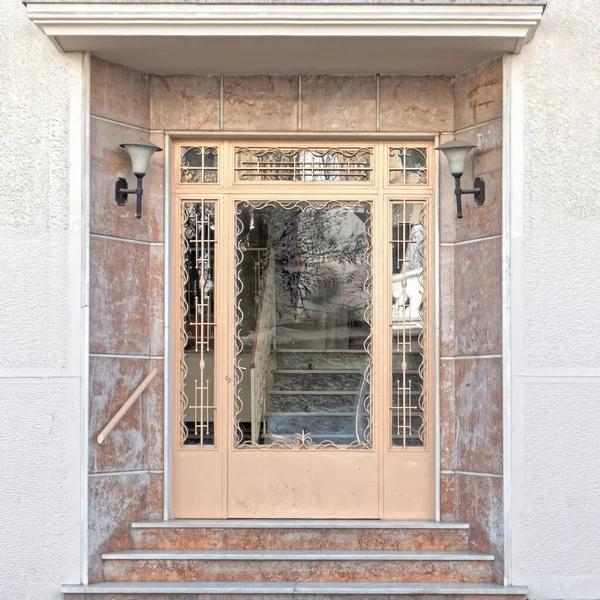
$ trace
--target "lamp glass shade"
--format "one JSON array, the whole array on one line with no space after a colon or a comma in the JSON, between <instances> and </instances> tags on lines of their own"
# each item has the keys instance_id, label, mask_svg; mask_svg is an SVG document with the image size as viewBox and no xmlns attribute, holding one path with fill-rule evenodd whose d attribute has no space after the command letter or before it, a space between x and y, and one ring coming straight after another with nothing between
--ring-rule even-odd
<instances>
[{"instance_id":1,"label":"lamp glass shade","mask_svg":"<svg viewBox=\"0 0 600 600\"><path fill-rule=\"evenodd\" d=\"M136 176L144 176L147 172L150 159L154 153L162 151L162 149L153 143L141 140L141 141L133 143L127 143L121 144L121 147L125 149L131 157L132 169Z\"/></svg>"},{"instance_id":2,"label":"lamp glass shade","mask_svg":"<svg viewBox=\"0 0 600 600\"><path fill-rule=\"evenodd\" d=\"M444 153L448 161L450 170L453 176L461 176L464 171L464 167L467 156L476 145L472 144L469 142L457 140L453 140L443 144L436 148Z\"/></svg>"}]
</instances>

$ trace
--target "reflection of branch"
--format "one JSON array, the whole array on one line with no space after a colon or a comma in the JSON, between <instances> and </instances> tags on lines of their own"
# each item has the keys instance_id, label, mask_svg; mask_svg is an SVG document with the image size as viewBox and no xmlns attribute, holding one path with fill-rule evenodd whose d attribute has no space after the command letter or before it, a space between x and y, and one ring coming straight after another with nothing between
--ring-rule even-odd
<instances>
[{"instance_id":1,"label":"reflection of branch","mask_svg":"<svg viewBox=\"0 0 600 600\"><path fill-rule=\"evenodd\" d=\"M313 315L345 312L345 318L363 320L369 301L366 287L370 279L370 208L367 202L347 203L335 201L312 204L305 201L264 203L245 201L237 206L237 247L242 256L240 281L264 271L261 257L250 250L271 248L275 255L277 288L276 309L280 317L297 320L309 318ZM249 305L245 312L249 319L244 325L252 329L254 306ZM252 262L258 260L262 264L258 270L252 267ZM250 302L249 297L242 302Z\"/></svg>"},{"instance_id":2,"label":"reflection of branch","mask_svg":"<svg viewBox=\"0 0 600 600\"><path fill-rule=\"evenodd\" d=\"M367 235L355 235L353 231L348 231L348 215L355 215L336 207L303 212L301 220L292 222L284 216L281 220L274 220L270 229L270 243L275 249L278 266L278 284L283 293L278 304L279 313L294 312L296 317L309 315L306 301L321 302L321 312L333 312L333 304L328 299L339 295L345 288L349 288L359 277L360 266L364 264L364 254L369 246ZM351 291L347 290L344 296L349 302L335 305L335 310L356 310L364 307L364 300L353 303ZM353 266L358 268L347 269Z\"/></svg>"}]
</instances>

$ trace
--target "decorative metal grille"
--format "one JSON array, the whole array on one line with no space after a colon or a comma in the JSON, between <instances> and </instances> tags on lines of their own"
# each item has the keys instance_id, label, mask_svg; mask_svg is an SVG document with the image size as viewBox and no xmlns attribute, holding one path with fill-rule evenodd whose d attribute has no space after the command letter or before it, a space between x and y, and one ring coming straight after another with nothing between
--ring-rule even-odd
<instances>
[{"instance_id":1,"label":"decorative metal grille","mask_svg":"<svg viewBox=\"0 0 600 600\"><path fill-rule=\"evenodd\" d=\"M391 324L392 348L391 446L399 448L425 447L427 438L426 351L426 306L427 302L425 281L426 275L426 219L427 203L401 200L392 202L392 227L391 244L392 266L392 320Z\"/></svg>"},{"instance_id":2,"label":"decorative metal grille","mask_svg":"<svg viewBox=\"0 0 600 600\"><path fill-rule=\"evenodd\" d=\"M180 183L187 184L214 184L218 183L218 148L213 146L181 146L180 173Z\"/></svg>"},{"instance_id":3,"label":"decorative metal grille","mask_svg":"<svg viewBox=\"0 0 600 600\"><path fill-rule=\"evenodd\" d=\"M314 182L349 182L360 183L371 182L373 178L373 148L355 148L279 147L275 148L261 147L235 147L234 162L235 182L267 181Z\"/></svg>"},{"instance_id":4,"label":"decorative metal grille","mask_svg":"<svg viewBox=\"0 0 600 600\"><path fill-rule=\"evenodd\" d=\"M331 448L368 449L373 448L372 431L372 403L371 388L372 366L372 263L371 206L369 202L346 202L340 201L318 202L297 201L293 202L265 201L241 201L236 206L235 286L235 361L234 442L236 448L311 450ZM265 339L256 325L254 332L244 331L245 319L242 295L245 288L240 272L245 255L252 255L255 248L248 247L244 241L247 229L256 227L253 216L249 226L241 218L241 210L250 208L254 214L274 206L289 211L296 222L303 215L316 216L324 223L326 211L338 209L359 215L364 227L366 241L358 259L365 273L361 289L366 299L366 305L362 311L361 317L368 326L368 333L362 345L366 356L366 366L362 375L362 383L357 402L355 423L356 435L352 442L346 444L335 441L302 429L292 435L264 443L257 443L255 433L247 431L242 422L242 412L255 414L257 407L244 407L242 396L242 385L245 372L251 371L254 365L244 366L241 359L250 340ZM269 291L263 285L259 292L261 300L276 294L275 290ZM266 306L263 302L255 317L257 323L264 319ZM269 270L274 270L270 261L264 269L267 281L275 281L276 275L269 276ZM306 258L299 253L294 258L298 265L303 264L306 269ZM263 256L271 254L271 262L275 253L259 247ZM319 261L327 260L326 254L317 253ZM263 375L258 381L268 379ZM278 310L273 302L273 311ZM299 274L294 271L294 278ZM320 414L310 413L316 417Z\"/></svg>"},{"instance_id":5,"label":"decorative metal grille","mask_svg":"<svg viewBox=\"0 0 600 600\"><path fill-rule=\"evenodd\" d=\"M180 415L181 443L185 445L214 446L216 408L214 392L214 350L216 325L214 317L215 261L216 238L215 233L215 220L216 206L214 202L201 200L183 202L181 235L182 253L181 267L182 271L181 306L182 319L181 326L181 392Z\"/></svg>"},{"instance_id":6,"label":"decorative metal grille","mask_svg":"<svg viewBox=\"0 0 600 600\"><path fill-rule=\"evenodd\" d=\"M428 185L429 181L428 172L428 151L427 147L390 147L388 168L389 176L389 183L397 185Z\"/></svg>"}]
</instances>

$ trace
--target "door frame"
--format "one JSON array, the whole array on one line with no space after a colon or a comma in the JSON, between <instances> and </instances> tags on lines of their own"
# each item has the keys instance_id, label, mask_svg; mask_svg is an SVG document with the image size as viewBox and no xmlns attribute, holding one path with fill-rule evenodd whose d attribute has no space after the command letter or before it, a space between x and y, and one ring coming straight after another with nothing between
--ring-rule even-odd
<instances>
[{"instance_id":1,"label":"door frame","mask_svg":"<svg viewBox=\"0 0 600 600\"><path fill-rule=\"evenodd\" d=\"M318 143L339 142L388 142L393 143L422 142L439 145L439 136L430 134L379 133L355 134L320 134L300 132L213 132L165 132L165 307L164 438L164 520L172 519L172 448L173 440L172 401L173 379L175 372L173 361L176 351L176 326L173 316L173 298L171 292L175 270L173 262L174 249L171 214L176 196L173 183L173 146L183 140L193 141L197 144L215 141L237 141L254 140L258 142L275 141L280 143L305 140ZM430 204L433 214L430 220L432 241L429 283L432 290L431 299L433 303L431 311L432 319L429 368L431 385L427 402L433 403L428 414L433 417L434 423L430 423L429 438L433 436L435 501L435 520L440 521L441 481L440 454L439 384L440 355L439 346L439 305L439 207L440 189L439 162L437 153L431 151L429 169L432 182L430 189ZM391 196L401 196L410 197L410 189L386 186L381 191L389 202ZM273 190L263 195L276 195L280 187L273 185ZM218 195L209 191L205 197ZM197 197L201 194L197 192L189 195ZM406 194L399 193L403 189L407 189ZM355 190L347 190L352 194Z\"/></svg>"}]
</instances>

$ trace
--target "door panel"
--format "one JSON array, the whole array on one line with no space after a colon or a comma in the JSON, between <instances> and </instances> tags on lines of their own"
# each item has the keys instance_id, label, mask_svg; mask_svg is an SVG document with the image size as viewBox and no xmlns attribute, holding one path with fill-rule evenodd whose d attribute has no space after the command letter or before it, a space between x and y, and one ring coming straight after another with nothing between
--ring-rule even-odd
<instances>
[{"instance_id":1,"label":"door panel","mask_svg":"<svg viewBox=\"0 0 600 600\"><path fill-rule=\"evenodd\" d=\"M378 456L372 445L371 383L372 357L372 269L371 202L330 200L243 200L235 201L235 327L236 347L235 366L234 443L228 458L228 515L240 517L377 517L379 513Z\"/></svg>"},{"instance_id":2,"label":"door panel","mask_svg":"<svg viewBox=\"0 0 600 600\"><path fill-rule=\"evenodd\" d=\"M175 189L172 222L173 391L172 412L172 517L177 518L375 518L426 519L435 517L434 374L432 231L430 145L396 146L383 143L339 147L320 144L246 146L238 142L216 141L200 145L183 141L173 151Z\"/></svg>"},{"instance_id":3,"label":"door panel","mask_svg":"<svg viewBox=\"0 0 600 600\"><path fill-rule=\"evenodd\" d=\"M330 450L300 450L296 451L290 450L240 450L232 452L229 458L228 481L229 489L228 516L243 518L374 518L379 517L378 455L372 451Z\"/></svg>"}]
</instances>

